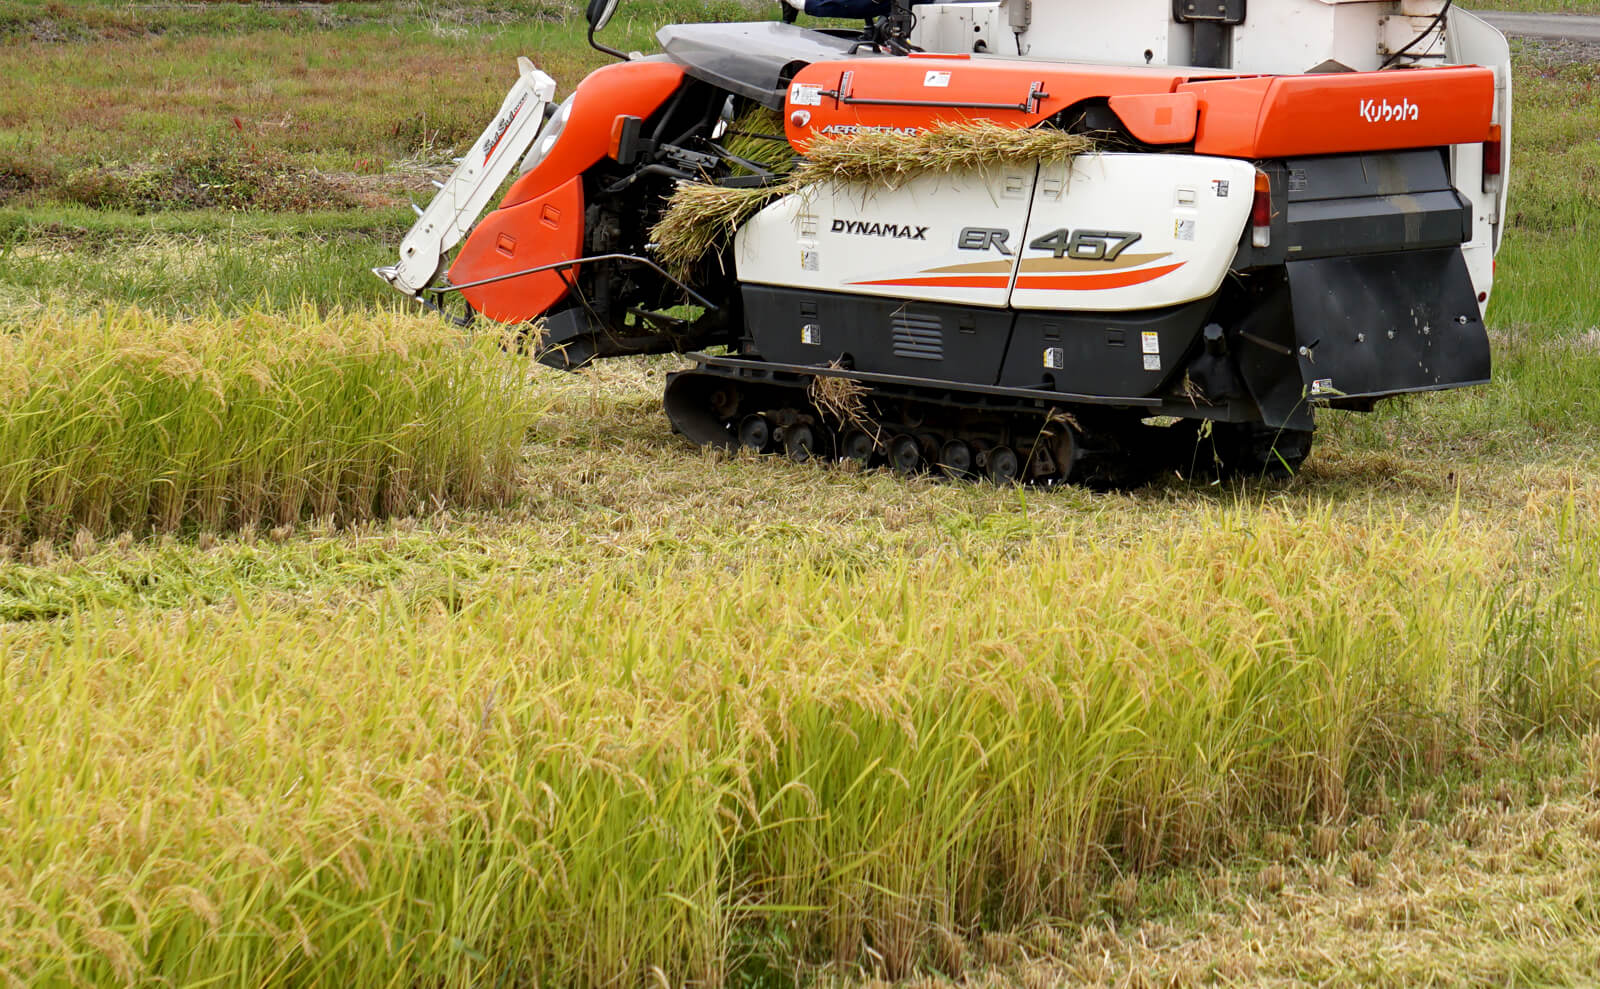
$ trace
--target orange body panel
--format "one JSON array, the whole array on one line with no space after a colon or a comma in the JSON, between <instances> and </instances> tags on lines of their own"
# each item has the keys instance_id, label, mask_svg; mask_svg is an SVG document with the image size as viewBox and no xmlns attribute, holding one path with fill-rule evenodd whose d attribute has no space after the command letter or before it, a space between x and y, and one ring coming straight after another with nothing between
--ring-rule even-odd
<instances>
[{"instance_id":1,"label":"orange body panel","mask_svg":"<svg viewBox=\"0 0 1600 989\"><path fill-rule=\"evenodd\" d=\"M1249 159L1438 146L1482 142L1489 136L1494 99L1494 71L1476 66L1433 69L1202 81L1182 87L1180 92L1193 93L1201 103L1195 149L1197 153Z\"/></svg>"},{"instance_id":2,"label":"orange body panel","mask_svg":"<svg viewBox=\"0 0 1600 989\"><path fill-rule=\"evenodd\" d=\"M853 133L863 129L919 132L941 123L980 121L1027 128L1081 101L1115 95L1170 94L1189 79L1210 77L1202 70L1095 66L1064 63L948 57L923 57L907 59L857 59L814 63L797 74L787 95L786 130L792 144L802 152L814 136ZM986 107L922 105L939 103L992 104ZM852 99L882 101L887 104L848 102Z\"/></svg>"},{"instance_id":3,"label":"orange body panel","mask_svg":"<svg viewBox=\"0 0 1600 989\"><path fill-rule=\"evenodd\" d=\"M1152 145L1193 145L1196 153L1248 159L1371 151L1480 142L1487 138L1494 97L1493 71L1481 66L1295 76L1232 76L1221 70L1127 67L960 57L920 57L904 59L852 59L814 63L797 74L786 97L786 133L795 148L803 153L813 137L871 131L921 132L939 124L984 120L1006 126L1029 127L1086 100L1105 99L1136 139Z\"/></svg>"},{"instance_id":4,"label":"orange body panel","mask_svg":"<svg viewBox=\"0 0 1600 989\"><path fill-rule=\"evenodd\" d=\"M581 175L573 175L567 182L547 194L494 211L484 218L463 246L448 274L453 284L465 284L581 257L584 231L584 204ZM476 311L496 321L512 323L535 319L555 304L569 291L561 272L549 271L464 290L462 294ZM566 278L576 277L576 267L566 271Z\"/></svg>"},{"instance_id":5,"label":"orange body panel","mask_svg":"<svg viewBox=\"0 0 1600 989\"><path fill-rule=\"evenodd\" d=\"M1192 92L1181 92L1169 94L1127 95L1111 97L1108 102L1111 109L1137 140L1153 145L1187 144L1195 139L1198 121L1198 99Z\"/></svg>"},{"instance_id":6,"label":"orange body panel","mask_svg":"<svg viewBox=\"0 0 1600 989\"><path fill-rule=\"evenodd\" d=\"M680 86L685 75L680 67L666 61L634 61L607 66L592 73L577 87L568 121L555 147L539 165L515 181L498 209L482 219L464 243L448 274L452 284L464 284L582 257L585 224L582 174L608 153L614 121L620 114L648 117ZM568 281L578 275L577 267L514 278L461 292L476 311L500 322L518 322L538 318L568 293Z\"/></svg>"},{"instance_id":7,"label":"orange body panel","mask_svg":"<svg viewBox=\"0 0 1600 989\"><path fill-rule=\"evenodd\" d=\"M572 109L565 129L552 152L537 167L515 180L501 206L511 206L528 200L585 171L608 152L613 126L618 115L630 115L646 118L653 114L682 83L685 74L680 66L667 61L630 61L606 66L590 74L575 90Z\"/></svg>"}]
</instances>

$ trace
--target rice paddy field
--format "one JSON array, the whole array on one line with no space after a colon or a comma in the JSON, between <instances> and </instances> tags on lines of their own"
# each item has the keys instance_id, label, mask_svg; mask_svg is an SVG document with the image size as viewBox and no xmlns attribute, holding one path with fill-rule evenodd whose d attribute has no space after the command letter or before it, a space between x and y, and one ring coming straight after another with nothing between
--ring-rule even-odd
<instances>
[{"instance_id":1,"label":"rice paddy field","mask_svg":"<svg viewBox=\"0 0 1600 989\"><path fill-rule=\"evenodd\" d=\"M673 436L658 402L672 359L621 361L569 376L532 365L494 337L401 309L367 268L389 261L418 199L497 105L523 53L569 84L598 63L561 0L143 5L0 1L0 570L0 984L11 986L569 986L1548 985L1600 979L1600 68L1583 46L1517 43L1514 208L1489 317L1497 366L1492 386L1322 416L1317 451L1293 480L1213 485L1171 477L1134 491L999 489L704 452ZM747 16L739 4L633 0L618 15L615 44L643 49L660 22Z\"/></svg>"}]
</instances>

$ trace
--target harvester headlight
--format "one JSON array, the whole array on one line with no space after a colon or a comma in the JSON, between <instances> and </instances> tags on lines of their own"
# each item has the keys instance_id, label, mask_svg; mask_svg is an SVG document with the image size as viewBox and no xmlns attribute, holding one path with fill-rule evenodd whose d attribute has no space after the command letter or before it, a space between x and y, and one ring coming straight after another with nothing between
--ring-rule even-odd
<instances>
[{"instance_id":1,"label":"harvester headlight","mask_svg":"<svg viewBox=\"0 0 1600 989\"><path fill-rule=\"evenodd\" d=\"M547 157L556 145L571 115L575 94L561 103L545 125L540 135L520 166L519 174L525 174L533 169Z\"/></svg>"}]
</instances>

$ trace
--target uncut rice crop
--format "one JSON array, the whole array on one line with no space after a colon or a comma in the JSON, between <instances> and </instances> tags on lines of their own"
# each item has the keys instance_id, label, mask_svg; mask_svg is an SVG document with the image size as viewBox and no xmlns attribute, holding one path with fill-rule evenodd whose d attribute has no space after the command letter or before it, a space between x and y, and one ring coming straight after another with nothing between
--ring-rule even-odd
<instances>
[{"instance_id":1,"label":"uncut rice crop","mask_svg":"<svg viewBox=\"0 0 1600 989\"><path fill-rule=\"evenodd\" d=\"M1600 569L1589 517L1555 550L1454 520L1420 531L1405 517L1351 520L1269 506L1221 509L1189 528L1105 541L1089 523L1010 547L976 544L929 556L748 558L654 551L602 566L503 573L448 608L414 609L393 595L338 609L283 606L189 614L83 614L69 622L0 627L0 975L21 984L214 985L751 985L752 973L836 962L902 977L931 962L945 932L1006 931L1033 918L1073 916L1114 877L1225 852L1228 831L1273 822L1344 821L1351 788L1431 772L1413 747L1425 724L1477 746L1540 726L1592 724L1599 713ZM1542 559L1542 583L1521 575L1530 553Z\"/></svg>"},{"instance_id":2,"label":"uncut rice crop","mask_svg":"<svg viewBox=\"0 0 1600 989\"><path fill-rule=\"evenodd\" d=\"M309 307L296 311L173 319L126 307L79 315L53 308L0 335L0 541L67 537L81 528L95 534L286 524L312 516L346 522L441 504L496 501L510 492L523 438L536 410L520 359L428 319L392 313L321 313Z\"/></svg>"}]
</instances>

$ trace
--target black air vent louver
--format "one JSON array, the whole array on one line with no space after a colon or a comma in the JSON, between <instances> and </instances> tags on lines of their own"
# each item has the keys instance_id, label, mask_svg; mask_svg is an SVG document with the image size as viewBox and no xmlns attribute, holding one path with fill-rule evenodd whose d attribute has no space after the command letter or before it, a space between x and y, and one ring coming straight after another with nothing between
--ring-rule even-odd
<instances>
[{"instance_id":1,"label":"black air vent louver","mask_svg":"<svg viewBox=\"0 0 1600 989\"><path fill-rule=\"evenodd\" d=\"M943 330L942 321L939 317L910 314L901 312L891 316L893 355L902 358L926 360L943 360Z\"/></svg>"}]
</instances>

